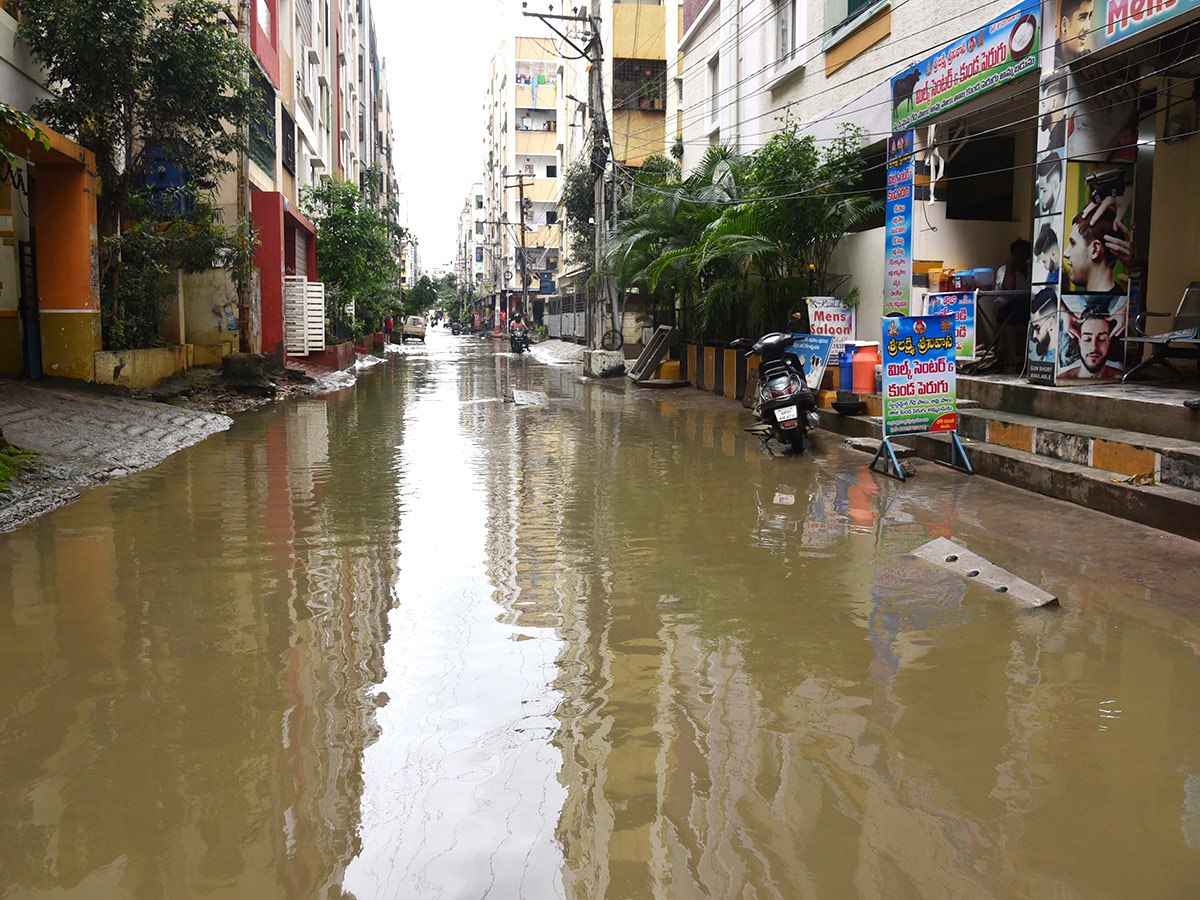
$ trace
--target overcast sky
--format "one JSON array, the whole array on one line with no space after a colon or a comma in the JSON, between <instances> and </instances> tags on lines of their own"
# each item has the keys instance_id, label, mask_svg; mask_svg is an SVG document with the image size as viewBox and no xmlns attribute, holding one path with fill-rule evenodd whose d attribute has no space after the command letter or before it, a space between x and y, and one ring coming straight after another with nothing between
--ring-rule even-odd
<instances>
[{"instance_id":1,"label":"overcast sky","mask_svg":"<svg viewBox=\"0 0 1200 900\"><path fill-rule=\"evenodd\" d=\"M375 0L372 4L380 52L387 64L396 153L395 164L401 191L407 201L409 227L417 234L423 268L454 262L457 216L470 187L482 172L482 107L488 64L504 35L521 30L520 0ZM539 22L531 22L529 28L542 28Z\"/></svg>"}]
</instances>

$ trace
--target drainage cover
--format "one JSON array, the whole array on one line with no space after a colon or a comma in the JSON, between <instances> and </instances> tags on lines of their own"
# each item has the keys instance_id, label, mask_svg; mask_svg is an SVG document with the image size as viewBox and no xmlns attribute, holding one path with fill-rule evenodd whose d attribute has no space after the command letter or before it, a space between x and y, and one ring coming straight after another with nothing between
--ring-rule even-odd
<instances>
[{"instance_id":1,"label":"drainage cover","mask_svg":"<svg viewBox=\"0 0 1200 900\"><path fill-rule=\"evenodd\" d=\"M1057 597L1048 593L946 538L939 538L913 550L913 555L925 561L958 574L967 580L977 582L1000 594L1020 608L1038 608L1057 602Z\"/></svg>"}]
</instances>

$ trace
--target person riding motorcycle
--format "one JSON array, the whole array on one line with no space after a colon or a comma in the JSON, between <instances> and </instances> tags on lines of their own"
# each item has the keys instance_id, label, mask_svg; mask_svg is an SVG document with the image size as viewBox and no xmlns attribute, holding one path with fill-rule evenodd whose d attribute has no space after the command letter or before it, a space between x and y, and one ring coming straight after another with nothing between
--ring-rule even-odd
<instances>
[{"instance_id":1,"label":"person riding motorcycle","mask_svg":"<svg viewBox=\"0 0 1200 900\"><path fill-rule=\"evenodd\" d=\"M521 313L518 312L513 315L509 327L510 345L513 352L520 353L528 350L530 345L527 326Z\"/></svg>"}]
</instances>

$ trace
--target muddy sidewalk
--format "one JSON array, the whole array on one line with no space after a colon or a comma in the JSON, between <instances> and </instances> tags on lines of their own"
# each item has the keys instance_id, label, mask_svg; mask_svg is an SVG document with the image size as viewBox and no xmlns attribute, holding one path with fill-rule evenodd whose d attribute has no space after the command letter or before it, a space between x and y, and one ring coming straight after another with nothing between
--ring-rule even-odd
<instances>
[{"instance_id":1,"label":"muddy sidewalk","mask_svg":"<svg viewBox=\"0 0 1200 900\"><path fill-rule=\"evenodd\" d=\"M38 453L36 462L17 476L0 502L0 532L9 531L76 498L81 488L155 466L173 453L229 428L233 422L228 416L165 404L110 396L85 387L60 383L0 382L0 433L10 444Z\"/></svg>"}]
</instances>

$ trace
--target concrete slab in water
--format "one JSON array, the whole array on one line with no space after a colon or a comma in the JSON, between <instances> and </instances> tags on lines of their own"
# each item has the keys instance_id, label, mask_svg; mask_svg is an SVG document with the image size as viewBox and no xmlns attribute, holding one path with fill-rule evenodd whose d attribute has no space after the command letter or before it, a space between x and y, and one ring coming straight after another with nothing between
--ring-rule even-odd
<instances>
[{"instance_id":1,"label":"concrete slab in water","mask_svg":"<svg viewBox=\"0 0 1200 900\"><path fill-rule=\"evenodd\" d=\"M914 550L913 555L920 559L958 574L967 579L979 582L1002 594L1020 608L1037 608L1056 602L1056 597L988 561L967 549L945 538L938 538Z\"/></svg>"}]
</instances>

